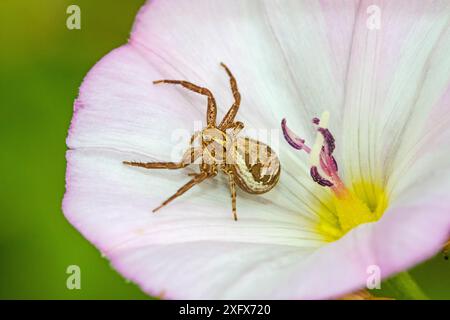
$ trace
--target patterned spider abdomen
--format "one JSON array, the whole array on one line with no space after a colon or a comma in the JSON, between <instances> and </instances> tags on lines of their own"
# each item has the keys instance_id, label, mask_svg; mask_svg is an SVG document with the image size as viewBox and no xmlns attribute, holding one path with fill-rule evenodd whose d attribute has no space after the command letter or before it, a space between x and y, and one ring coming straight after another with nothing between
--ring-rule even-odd
<instances>
[{"instance_id":1,"label":"patterned spider abdomen","mask_svg":"<svg viewBox=\"0 0 450 320\"><path fill-rule=\"evenodd\" d=\"M237 185L243 190L252 194L261 194L269 191L277 184L280 174L280 162L275 152L267 145L259 141L245 137L239 137L234 140L233 146L234 162L231 166L235 179Z\"/></svg>"}]
</instances>

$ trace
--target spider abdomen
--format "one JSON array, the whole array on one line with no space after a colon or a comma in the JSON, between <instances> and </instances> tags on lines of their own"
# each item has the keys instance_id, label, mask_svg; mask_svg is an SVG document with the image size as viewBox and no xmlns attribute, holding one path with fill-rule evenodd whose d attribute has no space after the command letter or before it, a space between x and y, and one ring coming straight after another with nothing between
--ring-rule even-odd
<instances>
[{"instance_id":1,"label":"spider abdomen","mask_svg":"<svg viewBox=\"0 0 450 320\"><path fill-rule=\"evenodd\" d=\"M259 141L246 137L237 137L234 142L234 163L231 167L233 171L236 183L242 190L252 194L261 194L269 191L277 184L280 174L280 162L275 152L267 145Z\"/></svg>"}]
</instances>

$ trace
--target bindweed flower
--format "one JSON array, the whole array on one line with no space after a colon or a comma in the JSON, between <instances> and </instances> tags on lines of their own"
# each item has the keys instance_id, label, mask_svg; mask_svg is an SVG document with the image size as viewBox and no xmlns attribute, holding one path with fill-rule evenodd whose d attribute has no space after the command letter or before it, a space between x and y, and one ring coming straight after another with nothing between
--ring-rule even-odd
<instances>
[{"instance_id":1,"label":"bindweed flower","mask_svg":"<svg viewBox=\"0 0 450 320\"><path fill-rule=\"evenodd\" d=\"M439 252L450 236L450 4L448 0L344 1L325 0L275 1L249 0L185 1L149 1L138 14L129 42L108 54L89 72L80 89L68 138L66 192L62 206L67 219L108 258L122 275L136 283L148 294L170 298L270 298L305 299L337 298L365 287L371 266L376 266L384 279L407 269ZM190 170L158 171L127 167L122 162L126 160L147 161L178 160L176 151L185 148L197 121L204 119L207 99L173 86L153 86L152 81L160 79L182 79L207 87L215 94L222 116L232 103L228 80L218 66L220 61L226 62L237 78L242 100L237 119L247 126L240 135L252 135L250 128L278 133L265 141L278 153L282 170L279 182L270 192L257 196L238 192L237 205L239 221L230 219L230 193L225 182L215 179L206 180L156 213L150 211L187 181ZM281 139L280 123L285 117L292 131L284 124L284 132L290 144Z\"/></svg>"}]
</instances>

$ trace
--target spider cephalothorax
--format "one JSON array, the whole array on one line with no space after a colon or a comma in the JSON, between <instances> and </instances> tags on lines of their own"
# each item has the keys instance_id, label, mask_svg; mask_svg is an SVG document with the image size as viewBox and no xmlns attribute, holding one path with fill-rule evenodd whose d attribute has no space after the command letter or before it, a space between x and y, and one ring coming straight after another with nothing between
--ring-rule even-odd
<instances>
[{"instance_id":1,"label":"spider cephalothorax","mask_svg":"<svg viewBox=\"0 0 450 320\"><path fill-rule=\"evenodd\" d=\"M197 132L192 136L189 147L184 154L181 162L152 162L146 163L125 161L124 164L151 169L178 169L182 168L198 162L200 173L190 174L193 178L159 206L153 210L154 212L184 193L191 188L208 178L216 176L219 170L228 175L232 201L233 218L237 221L236 206L236 184L246 193L257 194L264 193L272 189L279 180L280 170L279 160L274 151L267 145L259 141L246 137L237 137L238 133L243 129L244 123L235 120L239 107L241 99L235 78L224 63L220 64L228 74L234 99L234 103L219 124L216 124L217 108L214 96L208 89L183 80L162 80L154 81L154 84L166 83L180 85L187 89L206 96L208 101L206 118L207 126L202 130Z\"/></svg>"}]
</instances>

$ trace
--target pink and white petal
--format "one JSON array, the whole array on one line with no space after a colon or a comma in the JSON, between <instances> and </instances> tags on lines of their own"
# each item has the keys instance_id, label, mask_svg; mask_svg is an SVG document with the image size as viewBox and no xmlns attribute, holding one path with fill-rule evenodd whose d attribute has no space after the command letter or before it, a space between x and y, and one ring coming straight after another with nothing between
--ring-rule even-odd
<instances>
[{"instance_id":1,"label":"pink and white petal","mask_svg":"<svg viewBox=\"0 0 450 320\"><path fill-rule=\"evenodd\" d=\"M187 142L194 130L194 121L205 119L206 107L204 99L199 98L196 106L191 105L177 92L166 87L153 85L152 81L161 77L136 50L128 44L111 52L95 65L84 80L74 107L74 113L67 141L68 147L72 149L88 148L121 150L161 159L174 160L171 155L176 145L180 143L179 139L184 135L184 146L187 147Z\"/></svg>"},{"instance_id":2,"label":"pink and white petal","mask_svg":"<svg viewBox=\"0 0 450 320\"><path fill-rule=\"evenodd\" d=\"M344 130L342 139L348 179L357 180L363 178L377 182L387 183L388 177L395 180L399 171L404 175L402 164L410 162L410 156L424 134L423 130L432 107L450 84L448 48L450 41L448 36L448 25L450 17L450 3L446 1L401 0L397 1L365 1L360 2L360 7L357 17L349 67L345 108ZM367 10L372 7L378 10L380 19L379 29L371 29L366 26L374 14Z\"/></svg>"},{"instance_id":3,"label":"pink and white petal","mask_svg":"<svg viewBox=\"0 0 450 320\"><path fill-rule=\"evenodd\" d=\"M395 170L389 180L390 189L396 194L401 194L410 184L419 183L433 172L440 171L450 166L450 122L450 54L450 28L447 28L440 41L436 46L433 53L428 62L428 68L410 120L405 129L403 142L409 149L404 148L397 156L393 165Z\"/></svg>"},{"instance_id":4,"label":"pink and white petal","mask_svg":"<svg viewBox=\"0 0 450 320\"><path fill-rule=\"evenodd\" d=\"M448 191L434 192L417 197L413 194L422 190L414 190L407 197L404 203L393 206L379 222L362 225L355 229L339 240L318 249L240 241L234 242L205 239L200 241L153 243L141 247L123 248L111 252L110 257L114 266L126 277L140 285L143 290L153 295L160 295L165 298L186 299L312 299L335 298L365 286L374 266L378 267L383 278L389 277L418 263L432 256L450 236L450 207L437 200L444 196L448 196ZM411 195L418 201L410 201Z\"/></svg>"},{"instance_id":5,"label":"pink and white petal","mask_svg":"<svg viewBox=\"0 0 450 320\"><path fill-rule=\"evenodd\" d=\"M85 149L68 151L67 191L64 200L64 213L71 223L106 254L119 248L141 246L153 244L209 240L214 241L249 242L302 247L318 247L322 242L320 236L313 232L314 223L301 215L283 198L286 197L281 190L256 199L239 192L237 201L239 222L232 220L230 194L225 179L210 179L195 187L156 213L150 212L190 179L184 170L168 171L156 171L126 167L120 161L129 154L117 151Z\"/></svg>"},{"instance_id":6,"label":"pink and white petal","mask_svg":"<svg viewBox=\"0 0 450 320\"><path fill-rule=\"evenodd\" d=\"M311 119L321 114L326 110L330 111L335 120L331 125L333 132L339 134L341 128L338 124L343 115L343 109L345 86L354 25L358 2L351 0L337 3L331 0L309 1L279 1L266 1L267 18L283 58L289 67L291 81L296 89L297 105L303 109L305 113L303 117L306 121L306 128L315 135L315 131L311 130Z\"/></svg>"},{"instance_id":7,"label":"pink and white petal","mask_svg":"<svg viewBox=\"0 0 450 320\"><path fill-rule=\"evenodd\" d=\"M434 254L450 234L450 208L438 200L448 196L450 188L432 189L425 181L422 188L416 188L392 206L379 222L360 226L338 241L324 246L297 213L284 210L274 211L279 199L278 193L250 204L245 200L238 200L240 219L237 223L230 218L228 195L222 185L209 181L155 214L149 212L154 203L162 200L151 191L159 187L164 194L172 192L165 181L181 181L184 175L176 173L147 174L141 170L123 170L119 161L124 155L114 151L78 150L68 152L70 186L64 199L64 212L71 223L109 258L122 275L140 285L147 293L172 298L284 298L295 299L333 298L361 287L366 283L368 266L378 265L384 278L412 266ZM436 180L430 177L430 183Z\"/></svg>"},{"instance_id":8,"label":"pink and white petal","mask_svg":"<svg viewBox=\"0 0 450 320\"><path fill-rule=\"evenodd\" d=\"M180 185L189 179L185 172L177 171L159 173L124 167L120 160L130 154L111 150L80 149L68 151L67 191L63 203L63 210L68 220L112 262L122 275L140 284L145 291L151 294L159 294L164 291L168 297L183 297L202 298L219 296L219 286L230 288L222 293L244 297L256 297L258 293L254 288L255 280L261 280L261 273L252 271L259 269L274 276L274 280L265 284L273 289L276 283L275 279L283 279L283 266L295 257L301 257L323 244L322 239L314 230L314 224L300 215L293 208L290 212L283 207L282 191L275 191L269 196L263 196L257 200L238 193L238 223L232 219L229 194L224 181L209 180L195 188L155 214L150 210L175 191L173 185ZM241 276L242 272L249 272L246 287L233 289L233 279ZM183 287L187 290L172 291L172 285ZM196 278L202 274L211 278L207 281L198 281L206 278ZM206 259L211 263L202 267ZM216 272L215 278L207 271ZM190 268L198 268L197 274ZM190 279L185 272L192 274ZM161 267L166 273L159 272ZM161 275L156 279L155 274Z\"/></svg>"},{"instance_id":9,"label":"pink and white petal","mask_svg":"<svg viewBox=\"0 0 450 320\"><path fill-rule=\"evenodd\" d=\"M311 253L311 250L280 245L234 242L201 241L195 242L152 245L146 247L128 249L114 252L111 257L113 266L132 281L138 283L143 290L151 295L169 299L273 299L273 292L293 272L292 267Z\"/></svg>"},{"instance_id":10,"label":"pink and white petal","mask_svg":"<svg viewBox=\"0 0 450 320\"><path fill-rule=\"evenodd\" d=\"M250 0L212 1L204 0L194 1L183 0L179 1L150 1L138 14L130 42L167 77L182 77L211 87L219 99L222 112L231 104L227 80L217 67L219 60L227 63L236 75L243 99L238 117L249 126L259 129L278 128L282 118L286 116L294 127L307 134L308 141L312 138L311 119L325 109L333 109L339 114L343 99L345 73L352 30L355 8L354 1L346 1L335 14L333 1L270 1Z\"/></svg>"},{"instance_id":11,"label":"pink and white petal","mask_svg":"<svg viewBox=\"0 0 450 320\"><path fill-rule=\"evenodd\" d=\"M450 237L450 205L442 200L450 197L450 169L442 173L447 182L442 188L432 188L436 179L433 175L419 187L413 188L399 198L378 222L362 225L352 230L342 238L317 250L312 254L303 259L293 269L297 271L289 277L286 282L278 287L277 298L296 298L307 299L336 298L353 291L365 287L368 279L373 273L372 265L378 267L380 271L380 276L384 279L404 270L406 270L431 257L441 250L444 244Z\"/></svg>"}]
</instances>

